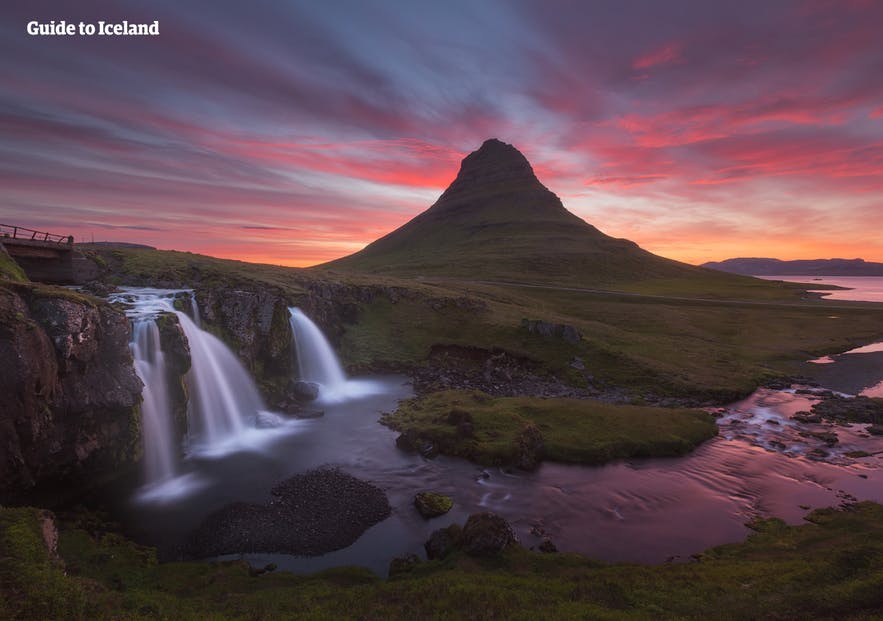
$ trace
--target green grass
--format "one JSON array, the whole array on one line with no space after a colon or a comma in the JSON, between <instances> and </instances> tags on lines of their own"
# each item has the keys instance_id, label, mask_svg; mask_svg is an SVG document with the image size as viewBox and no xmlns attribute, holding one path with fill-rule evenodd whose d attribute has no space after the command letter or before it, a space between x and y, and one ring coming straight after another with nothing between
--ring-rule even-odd
<instances>
[{"instance_id":1,"label":"green grass","mask_svg":"<svg viewBox=\"0 0 883 621\"><path fill-rule=\"evenodd\" d=\"M243 562L158 564L152 551L110 534L93 536L75 526L62 531L60 549L66 571L51 561L41 543L36 510L0 508L0 619L363 619L368 620L413 619L721 619L725 620L878 619L883 608L883 506L861 502L847 511L819 510L809 515L810 524L790 527L776 519L754 522L755 531L746 542L709 549L695 562L658 565L604 564L574 554L535 554L517 547L494 559L474 559L457 552L443 561L423 562L410 572L385 581L360 568L340 568L303 577L279 572L254 577Z\"/></svg>"},{"instance_id":2,"label":"green grass","mask_svg":"<svg viewBox=\"0 0 883 621\"><path fill-rule=\"evenodd\" d=\"M648 398L671 397L721 403L744 396L768 378L799 373L802 361L883 338L883 310L880 305L808 299L800 286L718 273L696 267L696 276L637 280L621 287L632 291L603 293L550 286L544 288L477 283L472 279L405 279L367 273L299 269L243 263L178 252L120 248L99 250L108 264L106 278L118 283L193 287L200 289L219 287L270 290L291 304L301 304L307 296L321 297L322 303L356 307L355 322L342 325L342 333L334 344L346 366L353 371L403 369L425 365L433 345L458 345L505 351L536 362L537 374L555 376L573 385L624 389L637 404ZM576 344L528 333L520 324L526 318L571 325L579 330L583 339ZM586 373L576 373L569 365L575 355L585 360Z\"/></svg>"},{"instance_id":3,"label":"green grass","mask_svg":"<svg viewBox=\"0 0 883 621\"><path fill-rule=\"evenodd\" d=\"M0 280L7 280L15 282L27 282L28 278L22 269L10 256L0 243Z\"/></svg>"},{"instance_id":4,"label":"green grass","mask_svg":"<svg viewBox=\"0 0 883 621\"><path fill-rule=\"evenodd\" d=\"M493 398L481 392L452 390L433 393L401 403L397 411L382 418L383 423L399 431L409 431L434 443L442 453L466 458L485 465L511 464L518 458L520 437L526 427L533 426L539 430L544 442L541 458L553 461L598 464L617 459L682 455L716 434L717 430L713 417L703 411L609 404L595 400L527 397ZM458 430L457 421L469 419L474 431L466 437Z\"/></svg>"}]
</instances>

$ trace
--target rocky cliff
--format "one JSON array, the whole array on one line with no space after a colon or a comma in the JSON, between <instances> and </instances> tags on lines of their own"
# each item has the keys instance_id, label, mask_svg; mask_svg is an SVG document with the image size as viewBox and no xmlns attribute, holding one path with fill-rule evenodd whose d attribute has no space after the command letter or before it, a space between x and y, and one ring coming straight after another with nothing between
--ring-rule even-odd
<instances>
[{"instance_id":1,"label":"rocky cliff","mask_svg":"<svg viewBox=\"0 0 883 621\"><path fill-rule=\"evenodd\" d=\"M139 411L141 384L134 371L129 347L130 325L123 313L96 299L49 286L8 282L0 285L0 392L0 503L8 502L37 489L55 484L83 481L100 473L119 471L120 466L137 461L141 452L140 419Z\"/></svg>"}]
</instances>

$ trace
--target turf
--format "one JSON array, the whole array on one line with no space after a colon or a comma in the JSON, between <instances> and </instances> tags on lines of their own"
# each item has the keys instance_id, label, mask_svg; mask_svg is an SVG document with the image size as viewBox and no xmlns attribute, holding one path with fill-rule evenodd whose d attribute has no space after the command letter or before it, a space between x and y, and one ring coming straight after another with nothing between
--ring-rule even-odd
<instances>
[{"instance_id":1,"label":"turf","mask_svg":"<svg viewBox=\"0 0 883 621\"><path fill-rule=\"evenodd\" d=\"M522 447L518 443L525 427L535 426L541 434L543 446L540 457L552 461L597 464L623 458L683 455L718 433L713 417L703 411L610 404L594 400L526 397L493 398L481 392L452 390L433 393L401 403L397 411L382 418L383 423L401 432L409 432L433 443L442 453L466 458L485 465L503 465L515 462ZM466 419L472 427L465 436L456 425Z\"/></svg>"},{"instance_id":2,"label":"turf","mask_svg":"<svg viewBox=\"0 0 883 621\"><path fill-rule=\"evenodd\" d=\"M517 547L494 559L474 559L457 552L443 561L421 562L411 571L385 581L360 568L340 568L302 577L280 572L255 576L243 562L157 564L153 551L114 535L73 523L62 529L59 549L64 565L51 559L43 544L37 510L0 508L0 618L31 619L383 619L771 619L877 619L883 609L883 506L860 502L843 510L818 510L808 516L810 523L791 527L776 519L756 521L748 541L709 549L692 562L658 565L604 564L573 554L536 554Z\"/></svg>"}]
</instances>

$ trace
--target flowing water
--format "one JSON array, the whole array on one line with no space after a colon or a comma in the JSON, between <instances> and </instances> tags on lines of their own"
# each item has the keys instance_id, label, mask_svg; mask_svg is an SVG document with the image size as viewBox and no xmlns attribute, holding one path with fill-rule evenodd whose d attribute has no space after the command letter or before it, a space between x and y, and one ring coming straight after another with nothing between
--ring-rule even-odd
<instances>
[{"instance_id":1,"label":"flowing water","mask_svg":"<svg viewBox=\"0 0 883 621\"><path fill-rule=\"evenodd\" d=\"M290 476L324 464L333 464L382 488L389 496L393 516L369 529L353 546L312 559L268 554L236 555L259 565L274 561L282 570L307 571L347 564L365 565L384 576L390 558L408 553L422 553L422 544L432 531L482 510L496 511L510 520L523 544L533 546L548 536L562 549L609 561L657 562L684 559L713 545L744 540L748 531L744 524L755 517L775 516L797 524L809 509L865 499L883 502L883 439L867 435L864 425L838 426L800 423L789 418L797 411L808 410L819 397L816 389L760 390L744 400L718 410L720 435L683 458L626 460L598 467L546 463L533 473L483 469L462 460L443 457L431 460L399 451L394 444L396 433L378 424L379 413L395 409L397 401L413 394L402 377L379 377L368 380L348 379L342 371L325 369L314 359L337 360L320 331L304 316L292 310L292 326L305 379L322 385L324 417L297 421L279 415L272 429L256 429L245 414L235 451L191 453L179 463L178 478L200 481L180 496L165 497L165 503L127 503L119 508L133 536L159 547L164 558L176 558L186 537L209 513L232 501L268 502L272 485ZM429 489L453 496L456 506L448 515L426 522L411 504L415 493ZM832 357L829 365L844 364L858 356L882 355L861 351ZM819 434L836 432L839 442L829 447ZM364 383L372 390L353 390ZM876 381L883 380L882 367Z\"/></svg>"}]
</instances>

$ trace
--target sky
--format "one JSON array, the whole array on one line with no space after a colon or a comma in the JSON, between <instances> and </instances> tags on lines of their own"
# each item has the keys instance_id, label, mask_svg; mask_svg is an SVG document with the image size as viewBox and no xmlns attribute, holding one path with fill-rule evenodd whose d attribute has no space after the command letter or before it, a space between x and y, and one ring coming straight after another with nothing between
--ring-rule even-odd
<instances>
[{"instance_id":1,"label":"sky","mask_svg":"<svg viewBox=\"0 0 883 621\"><path fill-rule=\"evenodd\" d=\"M530 160L539 179L562 199L565 207L611 236L632 239L651 252L693 264L741 256L883 259L883 3L873 0L715 1L701 0L431 0L227 0L77 1L4 0L0 5L0 222L93 240L129 241L229 258L294 266L312 265L354 252L429 207L456 175L460 160L492 136L515 145ZM31 36L28 21L159 23L160 36Z\"/></svg>"}]
</instances>

